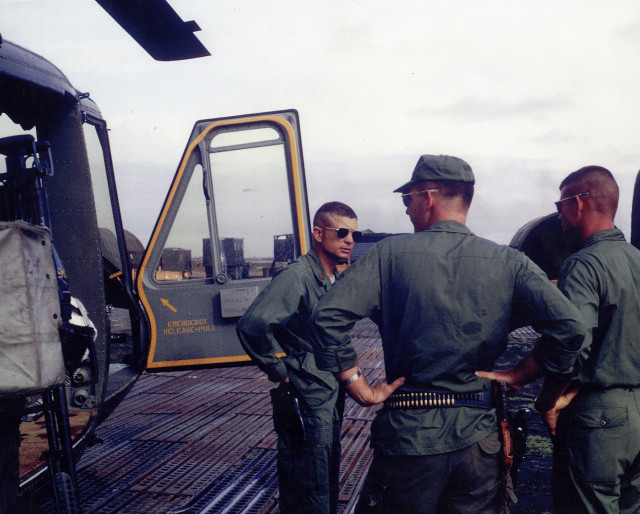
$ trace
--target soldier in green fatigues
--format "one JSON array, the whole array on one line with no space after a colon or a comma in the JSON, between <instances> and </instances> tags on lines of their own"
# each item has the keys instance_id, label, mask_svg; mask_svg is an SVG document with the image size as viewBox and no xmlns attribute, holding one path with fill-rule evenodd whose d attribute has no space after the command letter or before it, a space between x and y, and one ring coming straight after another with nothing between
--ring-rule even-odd
<instances>
[{"instance_id":1,"label":"soldier in green fatigues","mask_svg":"<svg viewBox=\"0 0 640 514\"><path fill-rule=\"evenodd\" d=\"M560 185L561 199L557 203L560 218L566 237L581 243L580 249L563 263L557 285L583 314L587 325L587 334L576 364L577 379L566 386L561 404L538 405L554 434L554 465L553 484L555 513L640 513L640 323L640 251L625 241L623 233L614 226L619 194L618 186L610 172L602 167L588 166L569 175ZM574 397L563 410L567 398Z\"/></svg>"},{"instance_id":2,"label":"soldier in green fatigues","mask_svg":"<svg viewBox=\"0 0 640 514\"><path fill-rule=\"evenodd\" d=\"M547 377L536 404L551 433L554 446L552 485L554 496L554 511L559 514L606 513L640 513L640 289L640 251L626 242L621 231L615 228L614 221L620 191L609 170L598 166L587 166L567 176L560 185L561 198L556 204L565 236L571 244L578 244L580 249L564 262L559 273L558 287L583 314L588 330L574 366L573 380L567 381ZM509 382L517 388L524 383L516 374L496 372L488 375Z\"/></svg>"},{"instance_id":3,"label":"soldier in green fatigues","mask_svg":"<svg viewBox=\"0 0 640 514\"><path fill-rule=\"evenodd\" d=\"M237 333L244 348L257 366L274 382L279 383L279 387L271 391L275 429L278 436L278 473L281 513L336 513L339 494L340 436L344 396L333 374L317 368L309 339L308 319L315 305L339 277L336 266L349 258L354 242L361 234L357 230L357 216L350 207L339 202L330 202L322 206L315 215L313 222L313 249L276 274L268 286L259 294L237 325ZM282 358L276 355L277 344L287 353Z\"/></svg>"},{"instance_id":4,"label":"soldier in green fatigues","mask_svg":"<svg viewBox=\"0 0 640 514\"><path fill-rule=\"evenodd\" d=\"M404 376L407 382L385 401L385 407L378 412L371 429L374 457L355 512L420 513L450 512L493 513L502 510L504 490L496 413L489 403L490 382L475 375L476 370L491 370L497 357L505 350L509 332L518 326L533 325L544 335L522 369L537 377L543 369L560 374L569 372L581 343L584 330L580 314L532 261L518 252L474 235L464 224L473 193L474 176L467 162L454 157L425 155L419 159L410 181L399 188L416 234L393 236L380 241L351 267L337 286L322 298L313 316L317 366L334 373L347 384L347 392L362 405L378 404ZM357 367L357 358L348 334L354 322L369 316L380 328L387 380L394 380L391 386L371 388Z\"/></svg>"}]
</instances>

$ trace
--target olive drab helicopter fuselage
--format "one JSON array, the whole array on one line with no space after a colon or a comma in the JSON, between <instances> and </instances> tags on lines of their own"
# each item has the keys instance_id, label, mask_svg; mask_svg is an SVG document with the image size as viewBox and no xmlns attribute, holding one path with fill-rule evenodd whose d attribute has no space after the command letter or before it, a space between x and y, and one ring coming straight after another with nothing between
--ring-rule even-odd
<instances>
[{"instance_id":1,"label":"olive drab helicopter fuselage","mask_svg":"<svg viewBox=\"0 0 640 514\"><path fill-rule=\"evenodd\" d=\"M35 488L50 468L64 478L60 501L73 504L74 462L90 441L95 428L108 414L143 369L236 365L250 362L235 334L235 323L276 270L309 250L309 217L298 114L291 110L196 121L145 252L137 237L123 228L105 119L89 95L76 90L61 71L43 57L5 40L0 45L0 234L10 234L16 242L2 245L32 262L47 263L37 267L36 286L5 287L0 305L1 349L5 357L0 367L29 360L12 371L13 383L0 382L0 410L16 413L16 401L20 408L15 420L44 409L54 458L22 478L24 492ZM8 329L19 324L1 305L17 305L33 291L50 299L47 309L27 307L35 332L42 333L27 360L12 342ZM6 264L16 259L3 253L0 276L5 285L16 275L33 275L27 265L21 272ZM65 427L67 410L87 413L81 430ZM37 324L46 319L47 333ZM125 319L126 335L118 328ZM37 253L29 253L34 239Z\"/></svg>"}]
</instances>

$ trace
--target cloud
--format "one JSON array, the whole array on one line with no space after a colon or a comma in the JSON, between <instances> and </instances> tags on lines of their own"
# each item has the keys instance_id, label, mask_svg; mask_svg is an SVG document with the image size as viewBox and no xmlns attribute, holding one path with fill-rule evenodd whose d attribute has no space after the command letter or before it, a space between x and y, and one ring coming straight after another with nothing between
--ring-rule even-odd
<instances>
[{"instance_id":1,"label":"cloud","mask_svg":"<svg viewBox=\"0 0 640 514\"><path fill-rule=\"evenodd\" d=\"M485 123L497 120L506 120L510 118L519 118L544 117L548 115L555 115L574 107L575 103L572 99L565 96L559 96L546 98L538 97L528 98L512 101L494 98L481 98L469 96L443 106L432 104L408 112L415 116L437 116L449 119Z\"/></svg>"},{"instance_id":2,"label":"cloud","mask_svg":"<svg viewBox=\"0 0 640 514\"><path fill-rule=\"evenodd\" d=\"M584 142L584 137L578 135L574 132L571 132L567 130L560 130L554 127L531 137L531 142L536 145L542 146L551 145L573 145Z\"/></svg>"},{"instance_id":3,"label":"cloud","mask_svg":"<svg viewBox=\"0 0 640 514\"><path fill-rule=\"evenodd\" d=\"M311 211L327 200L338 199L353 206L365 228L383 231L411 231L400 200L391 191L407 179L420 153L447 153L468 159L479 179L469 224L480 234L508 242L514 231L532 218L548 213L563 175L593 161L609 167L621 185L620 223L628 223L633 182L640 165L640 65L640 4L635 0L620 0L613 5L593 0L542 0L538 2L410 0L397 5L381 0L353 4L332 0L317 5L291 0L268 6L258 1L198 4L187 0L170 0L184 20L195 19L203 30L196 35L214 55L208 58L177 63L155 63L95 2L28 0L9 3L0 15L10 20L2 35L51 59L81 91L90 91L109 123L113 156L125 219L151 227L195 120L294 107L300 114Z\"/></svg>"}]
</instances>

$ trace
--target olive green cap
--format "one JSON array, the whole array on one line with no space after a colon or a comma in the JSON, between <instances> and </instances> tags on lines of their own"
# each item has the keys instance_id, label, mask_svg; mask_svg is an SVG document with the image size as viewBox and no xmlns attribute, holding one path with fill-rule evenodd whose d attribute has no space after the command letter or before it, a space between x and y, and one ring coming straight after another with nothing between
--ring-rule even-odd
<instances>
[{"instance_id":1,"label":"olive green cap","mask_svg":"<svg viewBox=\"0 0 640 514\"><path fill-rule=\"evenodd\" d=\"M462 159L456 157L443 155L422 155L419 159L415 167L410 181L393 191L395 192L406 193L415 185L425 181L446 181L463 182L473 184L476 182L470 165Z\"/></svg>"}]
</instances>

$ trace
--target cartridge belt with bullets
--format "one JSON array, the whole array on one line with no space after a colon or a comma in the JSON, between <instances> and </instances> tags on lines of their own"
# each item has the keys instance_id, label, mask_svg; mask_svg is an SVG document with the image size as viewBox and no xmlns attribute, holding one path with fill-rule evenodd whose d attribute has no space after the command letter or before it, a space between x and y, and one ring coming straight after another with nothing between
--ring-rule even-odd
<instances>
[{"instance_id":1,"label":"cartridge belt with bullets","mask_svg":"<svg viewBox=\"0 0 640 514\"><path fill-rule=\"evenodd\" d=\"M457 393L426 391L420 392L394 393L384 402L385 408L390 409L435 408L465 406L488 408L492 408L491 395L491 391L485 391L462 393Z\"/></svg>"}]
</instances>

